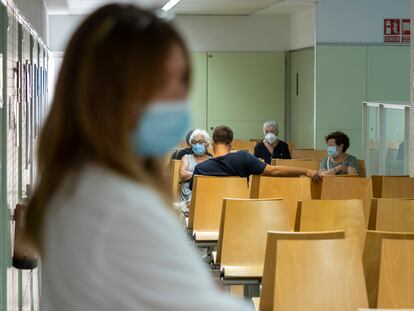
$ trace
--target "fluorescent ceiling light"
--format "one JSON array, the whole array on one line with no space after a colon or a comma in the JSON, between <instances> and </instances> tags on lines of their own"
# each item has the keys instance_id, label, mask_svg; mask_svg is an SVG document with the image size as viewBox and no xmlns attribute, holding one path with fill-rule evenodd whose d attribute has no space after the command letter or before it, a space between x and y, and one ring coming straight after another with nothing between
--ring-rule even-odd
<instances>
[{"instance_id":1,"label":"fluorescent ceiling light","mask_svg":"<svg viewBox=\"0 0 414 311\"><path fill-rule=\"evenodd\" d=\"M169 0L162 8L163 11L167 11L171 9L181 1L182 0Z\"/></svg>"}]
</instances>

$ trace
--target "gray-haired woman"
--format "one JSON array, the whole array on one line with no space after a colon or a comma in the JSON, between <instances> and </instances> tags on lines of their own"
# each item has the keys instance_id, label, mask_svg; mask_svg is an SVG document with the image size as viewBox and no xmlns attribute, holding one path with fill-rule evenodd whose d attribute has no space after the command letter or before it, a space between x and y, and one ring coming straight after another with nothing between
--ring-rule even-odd
<instances>
[{"instance_id":1,"label":"gray-haired woman","mask_svg":"<svg viewBox=\"0 0 414 311\"><path fill-rule=\"evenodd\" d=\"M291 159L288 144L278 138L279 132L278 124L274 121L266 121L263 126L264 140L256 145L254 149L254 155L258 158L263 159L267 164L271 164L271 160L274 158L287 159Z\"/></svg>"}]
</instances>

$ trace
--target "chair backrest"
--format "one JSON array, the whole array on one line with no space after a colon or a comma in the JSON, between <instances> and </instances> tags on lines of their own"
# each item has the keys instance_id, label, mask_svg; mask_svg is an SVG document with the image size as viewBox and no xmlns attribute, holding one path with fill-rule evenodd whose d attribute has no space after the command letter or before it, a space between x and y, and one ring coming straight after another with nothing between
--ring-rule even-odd
<instances>
[{"instance_id":1,"label":"chair backrest","mask_svg":"<svg viewBox=\"0 0 414 311\"><path fill-rule=\"evenodd\" d=\"M319 164L321 160L328 156L326 150L322 150L304 149L292 149L291 151L291 155L292 159L312 159L318 163Z\"/></svg>"},{"instance_id":2,"label":"chair backrest","mask_svg":"<svg viewBox=\"0 0 414 311\"><path fill-rule=\"evenodd\" d=\"M267 234L268 231L289 231L289 219L287 203L280 199L224 199L217 252L217 258L216 262L221 264L222 267L229 266L253 266L260 267L260 273L263 273L263 267Z\"/></svg>"},{"instance_id":3,"label":"chair backrest","mask_svg":"<svg viewBox=\"0 0 414 311\"><path fill-rule=\"evenodd\" d=\"M170 170L171 168L170 177L171 178L170 181L171 191L173 198L174 202L175 201L178 199L178 195L180 187L179 168L180 170L181 160L172 160L171 163Z\"/></svg>"},{"instance_id":4,"label":"chair backrest","mask_svg":"<svg viewBox=\"0 0 414 311\"><path fill-rule=\"evenodd\" d=\"M392 232L376 231L368 230L366 234L365 246L363 256L363 261L366 284L368 296L369 304L370 308L376 308L378 300L378 293L379 279L381 258L382 246L382 242L384 239L403 240L414 240L414 233L406 233Z\"/></svg>"},{"instance_id":5,"label":"chair backrest","mask_svg":"<svg viewBox=\"0 0 414 311\"><path fill-rule=\"evenodd\" d=\"M363 269L359 244L356 239L333 239L329 240L297 241L288 241L284 240L278 241L278 251L276 257L276 262L274 298L274 310L296 310L319 311L329 311L333 310L354 311L361 307L368 307L368 301L365 286Z\"/></svg>"},{"instance_id":6,"label":"chair backrest","mask_svg":"<svg viewBox=\"0 0 414 311\"><path fill-rule=\"evenodd\" d=\"M362 177L367 177L366 172L366 168L365 161L363 160L356 160L358 161L359 171L359 176Z\"/></svg>"},{"instance_id":7,"label":"chair backrest","mask_svg":"<svg viewBox=\"0 0 414 311\"><path fill-rule=\"evenodd\" d=\"M414 232L414 199L373 199L372 209L370 215L370 225L369 229L373 230L395 232Z\"/></svg>"},{"instance_id":8,"label":"chair backrest","mask_svg":"<svg viewBox=\"0 0 414 311\"><path fill-rule=\"evenodd\" d=\"M194 233L201 232L217 232L217 236L219 231L223 202L224 198L249 198L249 192L246 178L236 177L224 177L202 176L194 176L193 187L193 191L190 210L189 221L189 227L192 228Z\"/></svg>"},{"instance_id":9,"label":"chair backrest","mask_svg":"<svg viewBox=\"0 0 414 311\"><path fill-rule=\"evenodd\" d=\"M319 164L315 161L311 159L302 159L304 160L296 159L272 159L272 165L281 166L297 167L310 169L317 170L319 169Z\"/></svg>"},{"instance_id":10,"label":"chair backrest","mask_svg":"<svg viewBox=\"0 0 414 311\"><path fill-rule=\"evenodd\" d=\"M356 199L354 200L306 200L299 202L297 212L295 228L295 231L305 232L343 230L344 230L346 238L357 238L360 240L361 252L363 251L365 236L365 223L363 209L363 201Z\"/></svg>"},{"instance_id":11,"label":"chair backrest","mask_svg":"<svg viewBox=\"0 0 414 311\"><path fill-rule=\"evenodd\" d=\"M280 240L312 240L335 239L344 239L345 236L344 231L316 232L308 232L304 233L300 232L276 232L270 231L267 235L265 258L262 282L262 287L260 303L260 311L274 311L274 298L276 262L276 256L278 252L278 246L277 242Z\"/></svg>"},{"instance_id":12,"label":"chair backrest","mask_svg":"<svg viewBox=\"0 0 414 311\"><path fill-rule=\"evenodd\" d=\"M281 198L287 201L289 212L289 222L292 230L294 227L296 214L297 202L301 200L306 200L311 199L311 181L309 178L301 177L278 177L256 176L257 175L251 177L250 194L250 198Z\"/></svg>"},{"instance_id":13,"label":"chair backrest","mask_svg":"<svg viewBox=\"0 0 414 311\"><path fill-rule=\"evenodd\" d=\"M412 198L414 195L414 178L407 178L387 176L383 176L382 185L381 198Z\"/></svg>"},{"instance_id":14,"label":"chair backrest","mask_svg":"<svg viewBox=\"0 0 414 311\"><path fill-rule=\"evenodd\" d=\"M374 198L381 198L382 196L382 189L384 177L390 178L391 180L397 178L409 178L409 176L408 175L398 176L391 176L375 175L371 175L372 182L373 188L373 192Z\"/></svg>"},{"instance_id":15,"label":"chair backrest","mask_svg":"<svg viewBox=\"0 0 414 311\"><path fill-rule=\"evenodd\" d=\"M367 227L370 213L371 203L371 199L373 198L373 194L372 183L370 178L353 177L348 177L324 176L322 184L321 199L326 200L362 199L364 204L364 216Z\"/></svg>"},{"instance_id":16,"label":"chair backrest","mask_svg":"<svg viewBox=\"0 0 414 311\"><path fill-rule=\"evenodd\" d=\"M246 140L234 139L232 145L232 149L237 150L248 150L248 152L253 153L256 142L254 141L250 141Z\"/></svg>"},{"instance_id":17,"label":"chair backrest","mask_svg":"<svg viewBox=\"0 0 414 311\"><path fill-rule=\"evenodd\" d=\"M382 243L381 259L378 292L378 308L414 308L414 240L398 240L384 239Z\"/></svg>"}]
</instances>

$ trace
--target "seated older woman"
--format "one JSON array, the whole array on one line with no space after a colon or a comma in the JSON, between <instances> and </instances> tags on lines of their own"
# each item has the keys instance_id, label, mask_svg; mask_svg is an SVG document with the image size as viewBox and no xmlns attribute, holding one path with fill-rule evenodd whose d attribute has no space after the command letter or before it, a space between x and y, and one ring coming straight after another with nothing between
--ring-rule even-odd
<instances>
[{"instance_id":1,"label":"seated older woman","mask_svg":"<svg viewBox=\"0 0 414 311\"><path fill-rule=\"evenodd\" d=\"M192 150L192 154L188 154L183 156L181 162L179 173L179 175L181 182L181 186L180 201L186 203L190 202L191 198L190 181L193 175L194 169L196 165L203 162L207 160L211 157L208 152L208 148L210 144L210 137L206 130L200 129L195 129L192 133L189 140Z\"/></svg>"},{"instance_id":2,"label":"seated older woman","mask_svg":"<svg viewBox=\"0 0 414 311\"><path fill-rule=\"evenodd\" d=\"M256 145L254 149L254 155L258 158L263 159L267 164L271 164L272 158L291 159L291 156L289 151L288 144L278 139L279 130L276 121L266 121L263 126L264 140Z\"/></svg>"},{"instance_id":3,"label":"seated older woman","mask_svg":"<svg viewBox=\"0 0 414 311\"><path fill-rule=\"evenodd\" d=\"M320 175L359 175L359 167L357 159L353 156L346 153L346 152L350 145L350 139L345 133L337 131L338 132L333 132L326 136L325 138L327 145L327 151L328 157L322 160L320 166Z\"/></svg>"}]
</instances>

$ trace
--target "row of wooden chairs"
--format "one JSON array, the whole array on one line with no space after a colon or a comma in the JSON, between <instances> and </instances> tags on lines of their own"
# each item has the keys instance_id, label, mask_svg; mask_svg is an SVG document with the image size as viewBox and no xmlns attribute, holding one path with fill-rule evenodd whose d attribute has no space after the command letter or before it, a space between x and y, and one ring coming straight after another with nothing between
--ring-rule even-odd
<instances>
[{"instance_id":1,"label":"row of wooden chairs","mask_svg":"<svg viewBox=\"0 0 414 311\"><path fill-rule=\"evenodd\" d=\"M254 277L262 276L251 272L261 272L263 261L265 235L269 231L290 231L288 208L286 202L280 199L224 199L218 239L217 255L215 261L223 268L228 267L232 272L226 272L227 275L235 275L234 267L239 267L237 273ZM339 230L344 231L346 238L353 238L358 240L362 251L365 241L365 225L363 213L363 205L361 200L310 200L301 202L298 209L298 214L295 226L295 232L311 232ZM414 232L414 200L385 199L377 201L376 222L371 230L394 232ZM239 266L245 267L249 262L248 273Z\"/></svg>"},{"instance_id":2,"label":"row of wooden chairs","mask_svg":"<svg viewBox=\"0 0 414 311\"><path fill-rule=\"evenodd\" d=\"M257 309L262 311L285 310L355 310L366 307L377 308L405 308L414 307L414 299L412 295L414 288L413 280L414 276L414 233L393 233L368 231L366 246L362 255L358 241L354 239L344 239L344 232L337 231L310 233L268 232L261 294L259 299L254 299Z\"/></svg>"},{"instance_id":3,"label":"row of wooden chairs","mask_svg":"<svg viewBox=\"0 0 414 311\"><path fill-rule=\"evenodd\" d=\"M219 264L222 271L222 279L230 285L235 280L249 280L256 279L260 282L263 274L262 287L262 296L261 310L272 310L274 297L275 292L273 287L275 274L276 242L280 240L312 240L346 238L352 240L355 245L359 247L359 254L364 254L363 258L366 284L370 306L401 307L401 304L413 302L407 292L414 291L413 275L414 260L406 266L403 261L400 266L408 268L400 273L411 273L404 279L402 284L391 274L393 284L380 282L381 247L382 239L414 239L414 220L404 232L367 231L365 240L365 227L363 221L362 202L358 200L330 201L303 201L303 209L299 226L302 232L289 232L289 220L286 202L276 199L256 200L224 199L217 253L215 257L215 264ZM383 291L386 286L393 288L397 285L402 287L407 286L406 290L393 296L389 296ZM385 220L393 207L392 200L382 200L384 209L383 213ZM331 259L333 264L337 270L338 261L327 257L320 253L319 257L323 255L321 262L328 264ZM414 201L404 200L405 206L414 216ZM342 268L347 266L348 251L342 252L336 252L344 260ZM365 289L358 288L359 298L367 295ZM386 226L385 229L400 230L398 223L394 223L393 227ZM291 269L281 268L281 273L291 273ZM337 275L333 274L334 278L342 283L344 279ZM319 279L312 274L313 281L317 283ZM353 272L348 270L348 278L353 276ZM342 301L335 300L337 305L341 305ZM298 261L301 256L296 256L294 260ZM288 289L285 294L292 293ZM324 268L319 265L319 270ZM286 286L280 285L285 290ZM366 305L357 305L361 307Z\"/></svg>"},{"instance_id":4,"label":"row of wooden chairs","mask_svg":"<svg viewBox=\"0 0 414 311\"><path fill-rule=\"evenodd\" d=\"M208 183L217 177L204 177L195 178L193 203L195 203L197 183L201 190L204 182L206 182L200 201L214 206L214 195L218 193L218 201L227 196L245 198L236 200L224 199L223 207L220 211L221 217L215 219L219 224L219 233L209 229L204 232L195 230L195 240L219 238L219 245L215 261L223 271L223 280L244 278L251 279L261 279L260 270L263 274L263 262L246 259L244 255L249 254L257 259L264 257L263 237L268 231L277 230L287 230L283 234L289 233L286 228L291 228L290 220L292 212L287 201L276 199L262 200L264 199L248 200L254 187L253 181L249 190L246 179L234 177L218 178L222 182L228 182L232 179L232 186L222 187L218 183L212 191L208 191ZM394 200L374 200L373 208L365 209L364 201L371 203L372 194L370 200L349 200L350 207L343 201L336 200L332 202L312 200L306 200L300 203L296 211L294 226L296 230L309 231L343 230L343 237L354 238L360 248L360 252L370 244L365 242L365 219L369 219L368 224L377 230L383 230L382 225L387 230L393 230L387 225L399 230L404 227L395 221L406 221L406 230L413 231L412 226L413 213L412 200L398 200L398 204L393 203ZM258 245L246 237L256 237L262 239L262 245L259 250L253 247ZM289 178L288 180L303 183L310 182L308 178ZM342 202L342 207L322 206L324 202L333 204ZM256 208L252 209L250 214L247 213L249 202L255 203ZM269 214L272 210L281 212L282 216L273 217ZM404 208L411 211L408 217L403 215L401 211ZM237 215L248 215L244 220L237 219ZM257 206L267 206L262 213ZM388 212L394 213L392 217L385 216L388 208ZM262 299L266 283L264 277L263 284ZM255 223L259 219L265 219L264 223ZM227 252L223 249L232 249L235 253ZM372 283L367 276L367 287ZM232 233L230 227L240 230ZM238 188L238 192L233 196L234 188ZM373 294L371 289L369 297L371 302ZM228 218L231 225L225 225ZM260 191L260 183L255 191ZM193 226L197 219L192 218ZM351 180L340 178L333 178L339 180ZM278 207L268 208L273 205ZM305 234L301 232L298 236ZM205 205L207 209L209 205Z\"/></svg>"},{"instance_id":5,"label":"row of wooden chairs","mask_svg":"<svg viewBox=\"0 0 414 311\"><path fill-rule=\"evenodd\" d=\"M281 198L285 200L289 211L289 221L292 230L294 228L297 211L298 201L309 200L314 198L326 200L335 200L358 199L362 200L365 223L368 228L370 220L374 219L375 213L370 218L373 195L371 179L367 178L348 178L334 177L324 178L322 185L318 185L311 182L309 178L304 177L300 178L282 178L258 176L253 176L250 181L250 189L245 178L235 177L225 177L195 176L193 188L193 195L190 210L189 227L193 229L197 241L205 241L207 236L215 240L218 235L223 198L253 198L257 199L272 198ZM408 194L414 196L414 191Z\"/></svg>"},{"instance_id":6,"label":"row of wooden chairs","mask_svg":"<svg viewBox=\"0 0 414 311\"><path fill-rule=\"evenodd\" d=\"M326 190L324 197L332 198L336 193L340 199L351 198L369 198L373 197L378 198L410 198L414 196L414 178L410 178L407 176L371 176L369 181L366 177L359 180L354 179L357 177L346 177L352 179L340 180L336 179L333 181L323 183L326 184L325 189L329 189L328 184L332 185L329 190L332 194L328 194ZM179 192L179 174L180 160L173 160L171 166L171 191L173 195L173 199L176 200ZM300 163L313 163L313 161L295 160L277 160L276 164L281 165L295 166L300 167ZM321 198L322 192L322 185L313 183L311 186L311 192L312 198L317 199ZM347 197L343 197L345 192L349 194ZM299 164L292 163L294 162L299 162ZM330 176L329 178L339 176ZM306 168L306 165L301 166ZM349 187L351 183L353 186ZM265 183L269 183L267 180Z\"/></svg>"}]
</instances>

